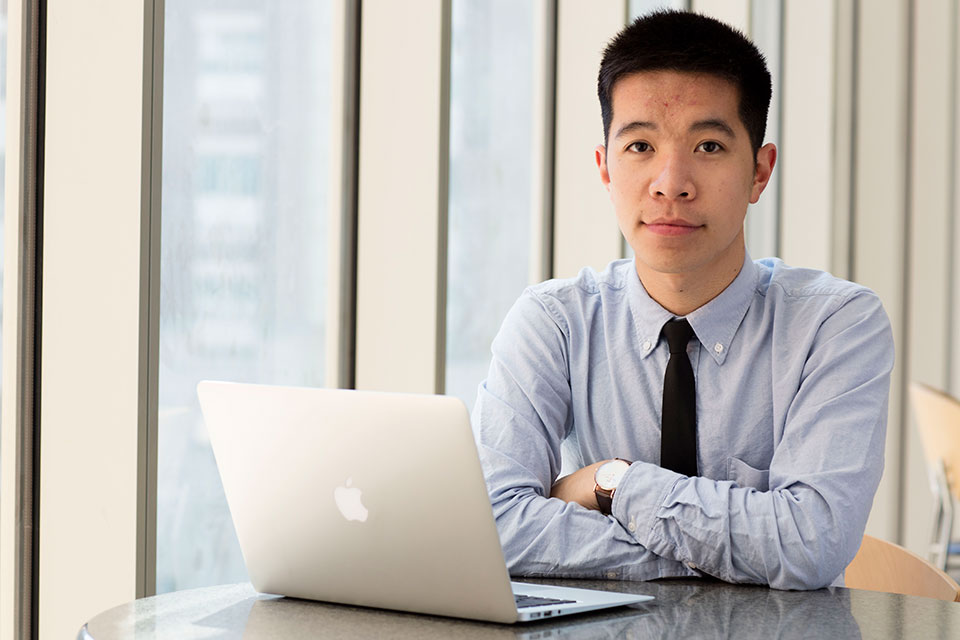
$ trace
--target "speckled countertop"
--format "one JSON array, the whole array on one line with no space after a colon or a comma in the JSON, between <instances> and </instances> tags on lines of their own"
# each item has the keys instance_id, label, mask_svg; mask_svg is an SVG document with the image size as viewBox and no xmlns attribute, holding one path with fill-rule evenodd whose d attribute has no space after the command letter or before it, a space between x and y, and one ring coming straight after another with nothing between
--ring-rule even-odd
<instances>
[{"instance_id":1,"label":"speckled countertop","mask_svg":"<svg viewBox=\"0 0 960 640\"><path fill-rule=\"evenodd\" d=\"M609 581L545 580L539 582L653 595L657 599L644 604L542 622L504 625L337 605L257 594L248 583L176 592L135 601L106 611L90 620L79 633L80 640L144 639L199 639L378 638L454 639L501 638L786 638L960 638L960 604L909 596L838 588L806 592L783 592L760 587L687 579L637 583Z\"/></svg>"}]
</instances>

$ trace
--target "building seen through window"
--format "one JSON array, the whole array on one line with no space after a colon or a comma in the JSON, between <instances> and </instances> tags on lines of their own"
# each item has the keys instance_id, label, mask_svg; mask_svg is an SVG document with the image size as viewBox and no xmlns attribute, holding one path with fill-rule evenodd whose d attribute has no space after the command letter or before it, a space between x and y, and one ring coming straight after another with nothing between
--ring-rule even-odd
<instances>
[{"instance_id":1,"label":"building seen through window","mask_svg":"<svg viewBox=\"0 0 960 640\"><path fill-rule=\"evenodd\" d=\"M331 2L308 0L274 3L263 0L167 0L165 8L161 301L160 320L157 569L157 592L246 580L246 573L197 401L195 384L204 379L316 386L324 385L327 278L327 208L329 160Z\"/></svg>"},{"instance_id":2,"label":"building seen through window","mask_svg":"<svg viewBox=\"0 0 960 640\"><path fill-rule=\"evenodd\" d=\"M490 344L508 310L530 281L533 229L532 192L540 186L533 178L533 89L538 69L534 69L534 2L527 0L456 0L452 3L449 215L445 393L459 397L471 408L476 398L478 383L485 378L490 360Z\"/></svg>"}]
</instances>

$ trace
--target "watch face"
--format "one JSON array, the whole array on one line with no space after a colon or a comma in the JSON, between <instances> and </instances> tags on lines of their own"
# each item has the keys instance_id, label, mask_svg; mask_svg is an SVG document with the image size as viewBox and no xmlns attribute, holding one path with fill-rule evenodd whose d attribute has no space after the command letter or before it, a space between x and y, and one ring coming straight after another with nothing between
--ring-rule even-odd
<instances>
[{"instance_id":1,"label":"watch face","mask_svg":"<svg viewBox=\"0 0 960 640\"><path fill-rule=\"evenodd\" d=\"M606 463L599 468L595 475L596 484L601 488L607 490L611 490L616 488L629 465L626 461L617 459Z\"/></svg>"}]
</instances>

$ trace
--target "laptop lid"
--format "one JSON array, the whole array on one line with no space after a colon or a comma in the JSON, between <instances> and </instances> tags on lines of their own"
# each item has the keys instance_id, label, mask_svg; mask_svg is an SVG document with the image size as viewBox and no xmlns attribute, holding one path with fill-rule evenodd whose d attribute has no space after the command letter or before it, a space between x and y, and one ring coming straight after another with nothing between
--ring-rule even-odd
<instances>
[{"instance_id":1,"label":"laptop lid","mask_svg":"<svg viewBox=\"0 0 960 640\"><path fill-rule=\"evenodd\" d=\"M257 591L304 598L452 616L511 622L518 618L465 406L452 397L201 382L197 391L251 583Z\"/></svg>"},{"instance_id":2,"label":"laptop lid","mask_svg":"<svg viewBox=\"0 0 960 640\"><path fill-rule=\"evenodd\" d=\"M201 407L251 583L260 592L332 602L502 622L512 622L649 600L645 597L523 584L526 595L580 600L564 605L517 610L465 405L454 397L210 382L197 385Z\"/></svg>"}]
</instances>

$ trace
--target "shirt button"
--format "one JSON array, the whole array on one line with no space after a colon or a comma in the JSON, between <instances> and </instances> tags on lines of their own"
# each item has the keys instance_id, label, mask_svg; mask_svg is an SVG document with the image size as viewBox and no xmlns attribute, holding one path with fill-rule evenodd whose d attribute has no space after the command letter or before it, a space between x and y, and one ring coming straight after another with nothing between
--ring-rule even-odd
<instances>
[{"instance_id":1,"label":"shirt button","mask_svg":"<svg viewBox=\"0 0 960 640\"><path fill-rule=\"evenodd\" d=\"M718 354L722 353L724 349L723 345L720 343L716 343L714 346L714 351Z\"/></svg>"},{"instance_id":2,"label":"shirt button","mask_svg":"<svg viewBox=\"0 0 960 640\"><path fill-rule=\"evenodd\" d=\"M697 569L696 565L692 562L688 562L690 561L686 562L686 566L691 569Z\"/></svg>"},{"instance_id":3,"label":"shirt button","mask_svg":"<svg viewBox=\"0 0 960 640\"><path fill-rule=\"evenodd\" d=\"M616 579L617 575L616 572L612 571L608 571L606 575L608 579Z\"/></svg>"},{"instance_id":4,"label":"shirt button","mask_svg":"<svg viewBox=\"0 0 960 640\"><path fill-rule=\"evenodd\" d=\"M652 345L650 341L644 341L642 346L644 351L649 351L652 347Z\"/></svg>"},{"instance_id":5,"label":"shirt button","mask_svg":"<svg viewBox=\"0 0 960 640\"><path fill-rule=\"evenodd\" d=\"M637 528L635 522L632 521L628 524L628 528L630 532L635 532Z\"/></svg>"}]
</instances>

